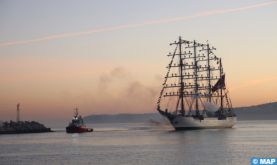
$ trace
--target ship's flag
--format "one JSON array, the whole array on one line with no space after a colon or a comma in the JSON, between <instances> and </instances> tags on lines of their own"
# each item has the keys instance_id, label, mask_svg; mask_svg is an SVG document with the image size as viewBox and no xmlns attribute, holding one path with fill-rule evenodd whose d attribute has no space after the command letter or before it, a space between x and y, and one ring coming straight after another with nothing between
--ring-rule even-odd
<instances>
[{"instance_id":1,"label":"ship's flag","mask_svg":"<svg viewBox=\"0 0 277 165\"><path fill-rule=\"evenodd\" d=\"M222 75L215 85L212 87L212 92L214 92L218 90L219 89L225 88L225 75L226 74Z\"/></svg>"}]
</instances>

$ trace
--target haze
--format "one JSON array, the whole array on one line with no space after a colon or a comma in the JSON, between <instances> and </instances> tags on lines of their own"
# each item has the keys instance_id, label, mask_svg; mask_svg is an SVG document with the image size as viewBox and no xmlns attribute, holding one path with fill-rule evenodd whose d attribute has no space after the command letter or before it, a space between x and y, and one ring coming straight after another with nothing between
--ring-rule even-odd
<instances>
[{"instance_id":1,"label":"haze","mask_svg":"<svg viewBox=\"0 0 277 165\"><path fill-rule=\"evenodd\" d=\"M216 55L222 57L227 83L234 107L277 101L277 68L276 64L277 42L277 1L263 1L255 0L235 1L221 0L186 1L150 0L130 1L126 0L116 1L112 0L72 1L1 0L0 6L0 120L6 120L15 119L16 104L21 103L22 120L31 120L55 121L70 119L74 107L78 107L83 115L111 113L135 113L154 112L156 100L166 71L165 66L169 63L167 53L175 48L169 46L169 43L177 39L179 35L188 40L207 41L217 48Z\"/></svg>"}]
</instances>

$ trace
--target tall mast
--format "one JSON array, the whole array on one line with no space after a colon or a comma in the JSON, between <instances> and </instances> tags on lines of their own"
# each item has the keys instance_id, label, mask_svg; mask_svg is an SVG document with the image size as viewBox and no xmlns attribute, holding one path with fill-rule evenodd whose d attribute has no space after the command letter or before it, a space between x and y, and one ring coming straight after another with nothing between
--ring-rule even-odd
<instances>
[{"instance_id":1,"label":"tall mast","mask_svg":"<svg viewBox=\"0 0 277 165\"><path fill-rule=\"evenodd\" d=\"M221 87L220 90L220 110L223 111L223 91ZM221 58L219 59L220 61L219 60L220 66L220 79L222 77L223 73L222 65Z\"/></svg>"},{"instance_id":2,"label":"tall mast","mask_svg":"<svg viewBox=\"0 0 277 165\"><path fill-rule=\"evenodd\" d=\"M169 45L176 45L173 55L172 53L167 56L171 56L171 60L168 66L167 65L168 70L165 77L164 85L160 93L158 101L158 110L160 103L161 97L174 97L177 99L177 103L174 103L175 108L172 108L172 104L170 105L172 110L174 109L176 114L178 113L182 115L186 114L185 110L188 110L189 114L191 114L191 110L195 110L196 116L200 115L200 109L205 109L204 104L202 107L202 98L209 102L212 102L214 96L218 102L221 111L223 110L224 98L224 93L223 89L216 90L217 95L213 95L213 89L212 85L213 81L218 80L217 76L219 76L219 80L224 74L221 59L217 58L213 53L212 50L217 50L208 44L202 44L195 41L191 41L183 40L180 36L179 39ZM205 51L202 55L198 53L198 47L202 47L201 51ZM167 80L171 80L171 84L168 83ZM172 68L177 68L174 70L169 70ZM216 73L217 77L212 75ZM179 82L176 85L176 79ZM188 106L185 106L187 100ZM217 65L216 69L213 65ZM205 73L204 77L202 73ZM188 100L184 99L188 97Z\"/></svg>"},{"instance_id":3,"label":"tall mast","mask_svg":"<svg viewBox=\"0 0 277 165\"><path fill-rule=\"evenodd\" d=\"M77 107L73 110L75 110L75 117L78 117L78 107Z\"/></svg>"},{"instance_id":4,"label":"tall mast","mask_svg":"<svg viewBox=\"0 0 277 165\"><path fill-rule=\"evenodd\" d=\"M195 91L195 98L196 100L195 105L196 111L196 115L199 115L199 111L198 100L198 79L197 68L196 49L196 43L194 39L193 45L194 51L193 50L194 56L194 74L195 80L194 85L195 83L195 89L194 87Z\"/></svg>"},{"instance_id":5,"label":"tall mast","mask_svg":"<svg viewBox=\"0 0 277 165\"><path fill-rule=\"evenodd\" d=\"M210 74L211 76L210 61L210 48L208 43L207 46L207 54L208 62L207 60L208 68L208 102L211 102L211 78Z\"/></svg>"},{"instance_id":6,"label":"tall mast","mask_svg":"<svg viewBox=\"0 0 277 165\"><path fill-rule=\"evenodd\" d=\"M20 120L20 104L18 102L17 107L17 114L16 121L19 122Z\"/></svg>"},{"instance_id":7,"label":"tall mast","mask_svg":"<svg viewBox=\"0 0 277 165\"><path fill-rule=\"evenodd\" d=\"M179 55L180 71L180 86L181 84L179 95L179 99L181 99L181 112L184 117L185 112L184 107L184 89L183 74L183 66L182 51L182 40L180 35L179 40Z\"/></svg>"}]
</instances>

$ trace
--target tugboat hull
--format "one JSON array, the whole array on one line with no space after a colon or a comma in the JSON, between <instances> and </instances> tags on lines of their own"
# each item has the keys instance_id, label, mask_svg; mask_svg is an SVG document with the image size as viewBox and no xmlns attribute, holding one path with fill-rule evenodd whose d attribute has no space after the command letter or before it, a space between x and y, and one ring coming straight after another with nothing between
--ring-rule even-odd
<instances>
[{"instance_id":1,"label":"tugboat hull","mask_svg":"<svg viewBox=\"0 0 277 165\"><path fill-rule=\"evenodd\" d=\"M199 118L191 117L180 116L176 116L176 117L170 119L170 121L175 130L180 130L199 129L207 129L226 128L232 128L235 124L237 120L238 119L234 116L235 117L226 117L226 119L222 119L220 120L216 117L211 117L203 118L201 121Z\"/></svg>"},{"instance_id":2,"label":"tugboat hull","mask_svg":"<svg viewBox=\"0 0 277 165\"><path fill-rule=\"evenodd\" d=\"M73 126L69 126L67 127L66 128L66 132L69 133L82 133L89 132L93 132L93 129L92 128L78 127Z\"/></svg>"}]
</instances>

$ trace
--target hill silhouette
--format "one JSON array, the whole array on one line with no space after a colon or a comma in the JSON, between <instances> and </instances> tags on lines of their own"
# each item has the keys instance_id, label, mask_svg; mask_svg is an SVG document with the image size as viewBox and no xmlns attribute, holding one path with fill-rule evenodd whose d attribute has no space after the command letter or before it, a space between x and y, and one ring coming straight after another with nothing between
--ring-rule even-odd
<instances>
[{"instance_id":1,"label":"hill silhouette","mask_svg":"<svg viewBox=\"0 0 277 165\"><path fill-rule=\"evenodd\" d=\"M84 117L84 120L89 123L127 123L131 122L136 123L150 122L163 121L165 120L160 114L156 113L144 113L142 114L112 114L114 115L107 114L95 115L91 115ZM276 120L277 118L277 102L272 102L274 103L268 103L264 104L245 107L242 107L234 108L235 113L237 114L238 120Z\"/></svg>"}]
</instances>

